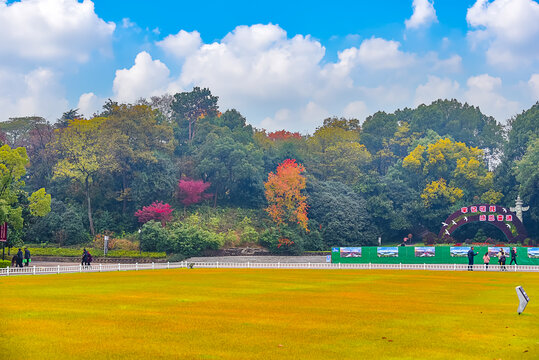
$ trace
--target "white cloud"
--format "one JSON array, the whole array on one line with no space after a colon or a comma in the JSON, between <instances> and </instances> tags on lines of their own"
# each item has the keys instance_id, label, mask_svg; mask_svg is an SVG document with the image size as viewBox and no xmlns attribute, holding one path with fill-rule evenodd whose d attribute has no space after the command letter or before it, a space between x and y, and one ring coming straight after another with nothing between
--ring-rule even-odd
<instances>
[{"instance_id":1,"label":"white cloud","mask_svg":"<svg viewBox=\"0 0 539 360\"><path fill-rule=\"evenodd\" d=\"M266 117L260 124L261 127L269 131L274 131L284 129L292 129L306 133L323 122L324 119L330 117L330 113L322 106L310 100L306 105L298 109L299 108L294 109L284 108L278 110L273 117Z\"/></svg>"},{"instance_id":2,"label":"white cloud","mask_svg":"<svg viewBox=\"0 0 539 360\"><path fill-rule=\"evenodd\" d=\"M359 48L354 47L346 49L338 54L340 62L337 66L349 70L356 65L360 65L366 68L373 70L396 69L406 67L414 63L414 55L399 51L400 43L396 41L382 39L373 37L362 42Z\"/></svg>"},{"instance_id":3,"label":"white cloud","mask_svg":"<svg viewBox=\"0 0 539 360\"><path fill-rule=\"evenodd\" d=\"M7 4L5 0L0 2L0 57L6 57L24 59L30 61L73 61L84 62L88 60L92 52L97 50L104 54L110 53L112 35L115 29L115 24L101 19L95 14L93 1L85 0L81 3L76 0L24 0Z\"/></svg>"},{"instance_id":4,"label":"white cloud","mask_svg":"<svg viewBox=\"0 0 539 360\"><path fill-rule=\"evenodd\" d=\"M202 43L199 31L188 32L181 30L175 35L169 35L162 41L155 43L159 46L165 50L165 52L169 53L179 58L183 58L193 53L201 47Z\"/></svg>"},{"instance_id":5,"label":"white cloud","mask_svg":"<svg viewBox=\"0 0 539 360\"><path fill-rule=\"evenodd\" d=\"M539 74L532 74L528 82L530 89L531 87L532 93L533 98L534 96L534 101L539 101Z\"/></svg>"},{"instance_id":6,"label":"white cloud","mask_svg":"<svg viewBox=\"0 0 539 360\"><path fill-rule=\"evenodd\" d=\"M6 70L0 69L0 121L4 121L11 117L30 116L41 116L53 121L68 109L68 103L63 94L63 88L59 83L59 79L58 75L48 68L38 68L26 73L16 73L10 69Z\"/></svg>"},{"instance_id":7,"label":"white cloud","mask_svg":"<svg viewBox=\"0 0 539 360\"><path fill-rule=\"evenodd\" d=\"M125 28L129 28L134 27L137 25L128 18L123 18L122 21L122 27Z\"/></svg>"},{"instance_id":8,"label":"white cloud","mask_svg":"<svg viewBox=\"0 0 539 360\"><path fill-rule=\"evenodd\" d=\"M95 113L99 111L102 107L105 101L106 100L97 96L92 92L88 92L90 93L85 93L81 95L78 102L77 107L79 111L84 117L89 118Z\"/></svg>"},{"instance_id":9,"label":"white cloud","mask_svg":"<svg viewBox=\"0 0 539 360\"><path fill-rule=\"evenodd\" d=\"M488 115L494 116L498 121L503 122L518 112L521 108L517 102L508 100L500 93L502 86L502 80L498 77L493 77L487 74L484 74L476 76L470 77L467 81L468 90L464 94L467 102L480 107L481 111Z\"/></svg>"},{"instance_id":10,"label":"white cloud","mask_svg":"<svg viewBox=\"0 0 539 360\"><path fill-rule=\"evenodd\" d=\"M349 103L346 106L343 110L342 115L347 118L353 118L362 121L369 115L366 104L362 101L357 100Z\"/></svg>"},{"instance_id":11,"label":"white cloud","mask_svg":"<svg viewBox=\"0 0 539 360\"><path fill-rule=\"evenodd\" d=\"M405 20L405 25L407 29L416 29L424 26L428 26L433 23L438 22L435 9L434 8L433 3L428 0L413 0L413 13L410 19Z\"/></svg>"},{"instance_id":12,"label":"white cloud","mask_svg":"<svg viewBox=\"0 0 539 360\"><path fill-rule=\"evenodd\" d=\"M165 93L170 82L169 77L169 70L165 64L158 60L153 60L147 52L143 51L138 54L135 59L135 64L129 69L125 69L117 70L113 84L114 98L121 102L132 102L144 96L144 98Z\"/></svg>"},{"instance_id":13,"label":"white cloud","mask_svg":"<svg viewBox=\"0 0 539 360\"><path fill-rule=\"evenodd\" d=\"M441 78L428 75L428 81L424 84L419 85L415 91L414 106L422 104L429 105L433 101L440 99L448 99L457 98L458 96L459 85L457 81L454 81L448 78Z\"/></svg>"},{"instance_id":14,"label":"white cloud","mask_svg":"<svg viewBox=\"0 0 539 360\"><path fill-rule=\"evenodd\" d=\"M487 47L486 53L487 59L490 64L511 68L516 68L522 65L529 65L539 60L539 47L537 43L539 36L539 4L532 0L495 0L491 3L487 0L479 0L468 10L466 18L468 23L474 30L469 31L468 36L473 48Z\"/></svg>"},{"instance_id":15,"label":"white cloud","mask_svg":"<svg viewBox=\"0 0 539 360\"><path fill-rule=\"evenodd\" d=\"M279 26L267 25L240 26L230 33L220 42L202 45L197 51L186 58L178 83L181 88L193 85L208 87L219 96L224 106L243 108L266 106L270 105L273 109L278 103L282 107L290 103L309 96L319 87L320 62L325 54L325 50L318 41L299 35L289 39Z\"/></svg>"}]
</instances>

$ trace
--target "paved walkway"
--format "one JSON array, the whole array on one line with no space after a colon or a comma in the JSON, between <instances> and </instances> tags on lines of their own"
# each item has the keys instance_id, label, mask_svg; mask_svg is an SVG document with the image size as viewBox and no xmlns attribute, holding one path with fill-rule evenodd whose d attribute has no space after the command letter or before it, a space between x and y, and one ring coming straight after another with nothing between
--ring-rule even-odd
<instances>
[{"instance_id":1,"label":"paved walkway","mask_svg":"<svg viewBox=\"0 0 539 360\"><path fill-rule=\"evenodd\" d=\"M193 257L184 261L189 262L220 262L243 263L280 263L326 263L326 256L222 256L220 257Z\"/></svg>"}]
</instances>

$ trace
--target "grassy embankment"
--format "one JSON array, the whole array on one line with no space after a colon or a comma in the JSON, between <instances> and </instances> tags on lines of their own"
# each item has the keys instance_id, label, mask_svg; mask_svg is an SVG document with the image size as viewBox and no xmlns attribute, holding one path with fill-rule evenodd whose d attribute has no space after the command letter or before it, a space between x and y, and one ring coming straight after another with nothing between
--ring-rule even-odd
<instances>
[{"instance_id":1,"label":"grassy embankment","mask_svg":"<svg viewBox=\"0 0 539 360\"><path fill-rule=\"evenodd\" d=\"M196 269L11 277L0 278L3 306L0 351L1 359L94 359L98 358L131 359L380 359L500 359L536 359L539 352L539 275L534 273L389 271L254 270ZM532 299L523 315L516 315L517 299L514 288L521 284Z\"/></svg>"}]
</instances>

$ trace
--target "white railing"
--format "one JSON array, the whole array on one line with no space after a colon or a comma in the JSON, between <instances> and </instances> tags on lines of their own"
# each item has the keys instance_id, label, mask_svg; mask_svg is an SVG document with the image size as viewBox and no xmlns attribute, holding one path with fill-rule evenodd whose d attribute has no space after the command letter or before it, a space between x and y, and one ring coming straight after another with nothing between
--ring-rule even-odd
<instances>
[{"instance_id":1,"label":"white railing","mask_svg":"<svg viewBox=\"0 0 539 360\"><path fill-rule=\"evenodd\" d=\"M195 262L183 261L183 262L119 264L96 264L89 266L78 265L74 266L34 266L19 268L20 267L13 268L9 267L0 269L0 276L23 275L53 274L87 272L135 271L142 270L184 268L231 268L264 269L330 269L385 270L424 270L447 271L465 271L469 270L469 266L465 264L387 264L365 263L361 264L339 263L282 263L234 262ZM500 265L489 265L487 270L483 264L479 264L472 267L474 271L489 271L493 272L497 271L518 272L539 272L539 266L533 265L507 265L502 268Z\"/></svg>"}]
</instances>

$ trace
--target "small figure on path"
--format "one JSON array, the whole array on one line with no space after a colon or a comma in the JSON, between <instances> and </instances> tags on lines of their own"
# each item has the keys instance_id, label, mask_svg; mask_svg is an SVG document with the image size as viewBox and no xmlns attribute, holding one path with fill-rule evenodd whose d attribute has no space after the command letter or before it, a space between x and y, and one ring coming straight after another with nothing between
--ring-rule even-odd
<instances>
[{"instance_id":1,"label":"small figure on path","mask_svg":"<svg viewBox=\"0 0 539 360\"><path fill-rule=\"evenodd\" d=\"M500 248L500 252L498 254L498 262L500 266L500 271L506 271L505 265L506 263L506 257L503 248Z\"/></svg>"},{"instance_id":2,"label":"small figure on path","mask_svg":"<svg viewBox=\"0 0 539 360\"><path fill-rule=\"evenodd\" d=\"M31 256L30 252L26 246L24 249L24 260L25 266L29 266L29 264L31 261Z\"/></svg>"},{"instance_id":3,"label":"small figure on path","mask_svg":"<svg viewBox=\"0 0 539 360\"><path fill-rule=\"evenodd\" d=\"M22 248L19 248L17 254L17 267L23 267L23 253L21 249Z\"/></svg>"},{"instance_id":4,"label":"small figure on path","mask_svg":"<svg viewBox=\"0 0 539 360\"><path fill-rule=\"evenodd\" d=\"M90 253L87 250L86 262L86 264L89 268L91 265L91 261L92 263L93 259Z\"/></svg>"},{"instance_id":5,"label":"small figure on path","mask_svg":"<svg viewBox=\"0 0 539 360\"><path fill-rule=\"evenodd\" d=\"M86 265L88 253L86 249L84 247L83 251L81 263L82 266Z\"/></svg>"},{"instance_id":6,"label":"small figure on path","mask_svg":"<svg viewBox=\"0 0 539 360\"><path fill-rule=\"evenodd\" d=\"M468 258L468 271L473 271L474 259L475 256L479 254L476 252L474 252L474 247L472 246L468 252L467 254Z\"/></svg>"},{"instance_id":7,"label":"small figure on path","mask_svg":"<svg viewBox=\"0 0 539 360\"><path fill-rule=\"evenodd\" d=\"M490 261L490 257L488 253L488 250L483 257L483 261L485 265L485 270L488 270L488 266Z\"/></svg>"},{"instance_id":8,"label":"small figure on path","mask_svg":"<svg viewBox=\"0 0 539 360\"><path fill-rule=\"evenodd\" d=\"M513 261L515 265L518 265L516 259L517 256L516 251L516 247L513 247L510 252L511 258L510 265L514 264L513 263Z\"/></svg>"}]
</instances>

